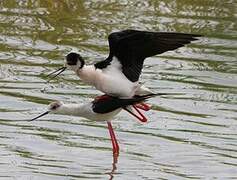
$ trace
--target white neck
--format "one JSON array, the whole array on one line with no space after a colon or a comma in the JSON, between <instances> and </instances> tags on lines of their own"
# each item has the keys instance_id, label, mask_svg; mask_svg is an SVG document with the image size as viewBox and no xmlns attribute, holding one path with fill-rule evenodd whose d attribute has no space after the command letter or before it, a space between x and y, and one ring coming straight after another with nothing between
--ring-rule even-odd
<instances>
[{"instance_id":1,"label":"white neck","mask_svg":"<svg viewBox=\"0 0 237 180\"><path fill-rule=\"evenodd\" d=\"M91 85L94 85L95 84L95 80L97 75L96 69L95 69L94 65L84 65L81 69L77 68L79 69L75 70L76 74L79 76L82 81L87 83Z\"/></svg>"},{"instance_id":2,"label":"white neck","mask_svg":"<svg viewBox=\"0 0 237 180\"><path fill-rule=\"evenodd\" d=\"M86 103L88 104L64 104L55 111L53 111L51 112L55 114L70 115L83 117L87 117L91 107L91 103Z\"/></svg>"}]
</instances>

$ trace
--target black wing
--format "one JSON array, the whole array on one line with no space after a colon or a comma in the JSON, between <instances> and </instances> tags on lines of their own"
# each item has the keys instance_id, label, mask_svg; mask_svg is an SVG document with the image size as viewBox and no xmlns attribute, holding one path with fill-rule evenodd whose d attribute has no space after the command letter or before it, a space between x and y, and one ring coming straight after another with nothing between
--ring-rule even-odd
<instances>
[{"instance_id":1,"label":"black wing","mask_svg":"<svg viewBox=\"0 0 237 180\"><path fill-rule=\"evenodd\" d=\"M112 33L108 36L109 46L110 52L108 57L103 61L101 61L95 64L95 67L101 69L105 68L109 65L112 60L113 56L115 55L116 47L119 41L124 38L137 32L136 30L123 30L125 31L121 31Z\"/></svg>"},{"instance_id":2,"label":"black wing","mask_svg":"<svg viewBox=\"0 0 237 180\"><path fill-rule=\"evenodd\" d=\"M183 46L191 42L191 41L198 40L194 37L199 37L200 35L180 33L164 32L154 32L131 30L126 30L118 32L112 33L108 36L109 41L110 53L108 58L105 60L96 64L95 67L98 68L104 68L109 65L112 60L113 56L117 57L122 65L122 70L124 74L129 80L133 82L138 81L143 65L144 59L148 57L163 53L167 51L173 50Z\"/></svg>"},{"instance_id":3,"label":"black wing","mask_svg":"<svg viewBox=\"0 0 237 180\"><path fill-rule=\"evenodd\" d=\"M108 113L113 111L119 108L123 108L129 105L132 105L143 101L147 99L155 96L160 94L147 94L149 95L140 96L136 96L132 98L128 99L122 99L115 97L109 96L104 99L94 100L92 104L92 108L94 112L102 114L104 113Z\"/></svg>"}]
</instances>

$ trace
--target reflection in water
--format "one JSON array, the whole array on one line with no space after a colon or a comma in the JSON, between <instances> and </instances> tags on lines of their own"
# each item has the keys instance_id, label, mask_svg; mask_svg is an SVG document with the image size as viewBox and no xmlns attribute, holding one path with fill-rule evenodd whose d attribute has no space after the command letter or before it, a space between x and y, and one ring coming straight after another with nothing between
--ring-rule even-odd
<instances>
[{"instance_id":1,"label":"reflection in water","mask_svg":"<svg viewBox=\"0 0 237 180\"><path fill-rule=\"evenodd\" d=\"M237 136L236 132L237 102L236 74L237 70L236 4L234 0L224 2L219 0L199 1L177 1L151 0L142 2L138 1L117 1L39 0L0 0L0 7L0 114L0 177L10 178L71 179L79 178L100 179L112 178L123 179L129 178L140 179L155 179L159 177L165 179L192 178L196 179L213 178L227 179L231 178L236 179L237 169ZM172 93L172 95L152 99L148 102L153 105L153 111L148 113L149 123L141 125L133 121L126 112L121 113L113 123L120 140L121 150L119 158L115 156L111 168L111 144L105 124L92 122L76 117L51 115L34 123L22 121L34 116L51 101L56 100L79 103L97 95L98 91L81 82L72 72L68 71L50 84L45 84L48 73L63 65L65 55L71 51L79 52L89 62L102 60L98 57L106 57L108 53L107 36L111 32L128 28L157 31L172 31L203 34L202 40L173 52L169 52L146 60L141 82L156 92Z\"/></svg>"},{"instance_id":2,"label":"reflection in water","mask_svg":"<svg viewBox=\"0 0 237 180\"><path fill-rule=\"evenodd\" d=\"M116 165L118 161L119 154L113 154L113 158L112 167L111 171L108 173L110 177L109 180L112 180L114 177L115 172L116 174L117 166Z\"/></svg>"}]
</instances>

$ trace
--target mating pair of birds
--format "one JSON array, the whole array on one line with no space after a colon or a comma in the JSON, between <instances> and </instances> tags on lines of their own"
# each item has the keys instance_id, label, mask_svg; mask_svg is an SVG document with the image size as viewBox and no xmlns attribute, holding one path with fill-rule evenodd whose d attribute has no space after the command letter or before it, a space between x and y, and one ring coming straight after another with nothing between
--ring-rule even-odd
<instances>
[{"instance_id":1,"label":"mating pair of birds","mask_svg":"<svg viewBox=\"0 0 237 180\"><path fill-rule=\"evenodd\" d=\"M78 75L82 81L91 85L106 94L105 95L96 97L93 101L85 104L66 104L57 101L50 104L48 110L44 113L31 120L37 119L49 113L55 113L60 114L80 116L97 121L107 121L109 131L112 143L114 153L119 154L119 147L110 120L123 109L127 111L141 121L146 122L146 118L140 110L148 111L150 108L144 101L157 95L164 95L160 93L155 94L146 87L139 83L139 78L142 71L144 60L148 57L163 53L167 51L174 50L187 44L197 39L200 35L168 32L153 32L133 30L125 30L117 32L111 33L108 38L110 51L108 57L104 60L93 65L86 65L84 60L78 53L69 53L66 57L66 62L64 66L50 74L52 79L67 69L73 70Z\"/></svg>"}]
</instances>

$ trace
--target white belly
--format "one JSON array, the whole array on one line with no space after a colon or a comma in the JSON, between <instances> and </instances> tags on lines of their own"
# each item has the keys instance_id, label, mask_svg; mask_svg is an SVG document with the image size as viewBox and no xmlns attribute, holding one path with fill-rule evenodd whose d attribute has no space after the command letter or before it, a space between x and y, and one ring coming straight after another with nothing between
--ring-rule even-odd
<instances>
[{"instance_id":1,"label":"white belly","mask_svg":"<svg viewBox=\"0 0 237 180\"><path fill-rule=\"evenodd\" d=\"M112 120L114 117L115 116L123 109L119 108L111 112L103 114L93 112L92 109L88 110L87 114L84 115L85 118L96 121L105 121Z\"/></svg>"},{"instance_id":2,"label":"white belly","mask_svg":"<svg viewBox=\"0 0 237 180\"><path fill-rule=\"evenodd\" d=\"M118 60L114 59L108 67L104 69L97 69L92 65L88 66L84 66L82 70L76 71L80 78L85 82L91 85L95 86L95 88L101 91L106 94L122 98L131 98L135 95L138 95L146 93L144 88L141 88L141 87L138 82L132 82L129 80L127 78L122 72L121 65Z\"/></svg>"},{"instance_id":3,"label":"white belly","mask_svg":"<svg viewBox=\"0 0 237 180\"><path fill-rule=\"evenodd\" d=\"M121 72L120 72L112 76L110 74L104 73L99 73L101 74L97 76L95 83L95 87L99 90L109 95L115 96L123 98L129 98L133 97L138 86L138 83L136 82L132 82L127 79L126 78Z\"/></svg>"}]
</instances>

